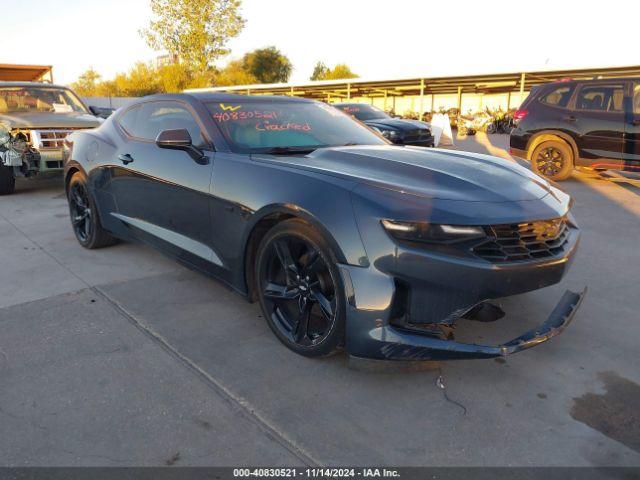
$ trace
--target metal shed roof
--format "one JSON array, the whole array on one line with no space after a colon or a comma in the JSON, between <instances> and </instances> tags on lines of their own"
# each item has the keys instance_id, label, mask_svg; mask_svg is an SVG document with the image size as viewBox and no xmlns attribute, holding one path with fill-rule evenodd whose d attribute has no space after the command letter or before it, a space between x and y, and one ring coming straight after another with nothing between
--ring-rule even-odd
<instances>
[{"instance_id":1,"label":"metal shed roof","mask_svg":"<svg viewBox=\"0 0 640 480\"><path fill-rule=\"evenodd\" d=\"M371 80L358 78L350 79L322 81L312 81L300 83L261 84L234 86L226 86L186 90L192 92L199 91L289 95L298 95L310 98L324 98L328 96L348 98L358 96L366 96L371 97L393 95L401 96L427 94L486 93L496 93L530 89L534 85L561 80L566 78L579 79L590 79L600 77L629 77L640 76L640 66L624 66L622 67L588 68L581 69L537 71L432 77L418 77L381 80Z\"/></svg>"},{"instance_id":2,"label":"metal shed roof","mask_svg":"<svg viewBox=\"0 0 640 480\"><path fill-rule=\"evenodd\" d=\"M40 81L47 77L52 82L52 66L30 65L0 64L0 81Z\"/></svg>"}]
</instances>

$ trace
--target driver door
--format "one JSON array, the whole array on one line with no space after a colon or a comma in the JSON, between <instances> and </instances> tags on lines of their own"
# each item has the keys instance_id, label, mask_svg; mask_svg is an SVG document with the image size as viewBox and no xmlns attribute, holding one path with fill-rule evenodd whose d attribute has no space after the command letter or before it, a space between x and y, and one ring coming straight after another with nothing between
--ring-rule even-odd
<instances>
[{"instance_id":1,"label":"driver door","mask_svg":"<svg viewBox=\"0 0 640 480\"><path fill-rule=\"evenodd\" d=\"M118 210L112 214L130 228L135 236L196 265L203 260L211 262L214 256L211 246L211 222L209 202L209 192L213 163L213 153L205 140L195 114L186 103L175 101L154 101L136 106L123 114L119 123L127 138L119 146L114 159L117 166L111 180L111 188ZM196 163L186 151L164 149L157 146L155 140L161 131L181 128L189 130L194 145L204 150L207 160Z\"/></svg>"}]
</instances>

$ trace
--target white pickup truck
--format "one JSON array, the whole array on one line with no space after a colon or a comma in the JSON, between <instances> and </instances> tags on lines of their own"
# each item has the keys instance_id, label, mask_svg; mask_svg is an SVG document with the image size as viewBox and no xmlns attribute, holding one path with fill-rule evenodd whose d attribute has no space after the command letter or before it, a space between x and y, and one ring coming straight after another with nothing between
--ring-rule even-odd
<instances>
[{"instance_id":1,"label":"white pickup truck","mask_svg":"<svg viewBox=\"0 0 640 480\"><path fill-rule=\"evenodd\" d=\"M81 129L89 129L97 127L102 121L91 107L87 108L74 92L65 87L44 83L22 82L0 82L0 195L14 193L16 176L31 177L37 174L63 171L63 150L65 137L72 132Z\"/></svg>"}]
</instances>

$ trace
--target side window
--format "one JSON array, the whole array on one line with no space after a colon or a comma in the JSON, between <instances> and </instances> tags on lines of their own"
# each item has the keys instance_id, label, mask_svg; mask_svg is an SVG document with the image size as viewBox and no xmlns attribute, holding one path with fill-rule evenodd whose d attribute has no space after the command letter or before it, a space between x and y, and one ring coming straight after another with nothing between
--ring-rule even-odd
<instances>
[{"instance_id":1,"label":"side window","mask_svg":"<svg viewBox=\"0 0 640 480\"><path fill-rule=\"evenodd\" d=\"M129 135L134 136L134 131L140 107L134 107L125 111L117 120L120 125Z\"/></svg>"},{"instance_id":2,"label":"side window","mask_svg":"<svg viewBox=\"0 0 640 480\"><path fill-rule=\"evenodd\" d=\"M605 112L617 112L622 113L624 110L624 85L620 84L614 85L585 85L579 91L576 103L576 109L581 110L585 110Z\"/></svg>"},{"instance_id":3,"label":"side window","mask_svg":"<svg viewBox=\"0 0 640 480\"><path fill-rule=\"evenodd\" d=\"M540 99L541 102L549 105L564 108L566 108L573 93L576 86L570 85L566 85L558 87L543 95Z\"/></svg>"},{"instance_id":4,"label":"side window","mask_svg":"<svg viewBox=\"0 0 640 480\"><path fill-rule=\"evenodd\" d=\"M634 84L633 91L633 95L632 99L633 103L633 111L634 115L640 115L640 83L636 82Z\"/></svg>"},{"instance_id":5,"label":"side window","mask_svg":"<svg viewBox=\"0 0 640 480\"><path fill-rule=\"evenodd\" d=\"M166 101L145 103L141 106L128 111L119 120L121 125L127 133L134 137L145 140L154 141L160 132L164 130L175 129L188 129L194 145L202 147L205 143L199 125L188 109L178 102ZM131 114L130 118L127 117Z\"/></svg>"}]
</instances>

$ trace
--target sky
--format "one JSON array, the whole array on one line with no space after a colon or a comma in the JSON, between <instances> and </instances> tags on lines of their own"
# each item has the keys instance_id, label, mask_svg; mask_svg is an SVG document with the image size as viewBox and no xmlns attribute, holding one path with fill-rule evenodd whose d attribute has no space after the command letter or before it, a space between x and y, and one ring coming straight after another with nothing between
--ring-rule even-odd
<instances>
[{"instance_id":1,"label":"sky","mask_svg":"<svg viewBox=\"0 0 640 480\"><path fill-rule=\"evenodd\" d=\"M461 0L432 1L420 0L242 0L242 13L247 23L240 35L229 43L232 53L218 62L220 66L252 49L274 45L290 58L294 67L291 82L307 81L319 59L330 65L346 63L363 78L376 79L613 66L640 65L640 51L637 47L640 2L611 0L606 2ZM127 70L137 61L150 61L162 53L149 48L138 32L147 25L151 15L148 0L0 0L0 63L53 64L55 83L71 83L90 66L107 79Z\"/></svg>"}]
</instances>

